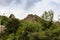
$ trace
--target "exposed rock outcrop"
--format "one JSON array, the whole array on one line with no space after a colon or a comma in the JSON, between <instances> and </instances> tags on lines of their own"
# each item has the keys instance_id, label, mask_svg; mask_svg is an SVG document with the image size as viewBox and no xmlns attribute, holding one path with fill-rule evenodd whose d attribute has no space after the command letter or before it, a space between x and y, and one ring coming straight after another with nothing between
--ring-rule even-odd
<instances>
[{"instance_id":1,"label":"exposed rock outcrop","mask_svg":"<svg viewBox=\"0 0 60 40\"><path fill-rule=\"evenodd\" d=\"M10 18L14 18L16 17L12 14L8 17Z\"/></svg>"},{"instance_id":2,"label":"exposed rock outcrop","mask_svg":"<svg viewBox=\"0 0 60 40\"><path fill-rule=\"evenodd\" d=\"M6 29L4 25L0 25L0 34L2 31L3 33L5 29Z\"/></svg>"},{"instance_id":3,"label":"exposed rock outcrop","mask_svg":"<svg viewBox=\"0 0 60 40\"><path fill-rule=\"evenodd\" d=\"M40 20L39 21L40 17L39 16L31 14L29 14L24 20L35 22L39 22Z\"/></svg>"}]
</instances>

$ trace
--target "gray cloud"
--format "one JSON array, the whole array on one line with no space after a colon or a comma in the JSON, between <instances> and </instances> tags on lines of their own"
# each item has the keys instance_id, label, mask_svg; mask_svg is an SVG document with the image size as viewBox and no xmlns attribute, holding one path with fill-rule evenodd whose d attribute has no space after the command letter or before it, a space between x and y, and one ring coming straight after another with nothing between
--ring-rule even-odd
<instances>
[{"instance_id":1,"label":"gray cloud","mask_svg":"<svg viewBox=\"0 0 60 40\"><path fill-rule=\"evenodd\" d=\"M11 0L0 0L0 5L2 6L6 6L11 5L9 4L13 1Z\"/></svg>"},{"instance_id":2,"label":"gray cloud","mask_svg":"<svg viewBox=\"0 0 60 40\"><path fill-rule=\"evenodd\" d=\"M28 9L34 5L36 3L41 1L43 0L27 0L26 7L26 9Z\"/></svg>"},{"instance_id":3,"label":"gray cloud","mask_svg":"<svg viewBox=\"0 0 60 40\"><path fill-rule=\"evenodd\" d=\"M14 6L14 5L17 5L18 6L18 4L25 8L25 9L28 9L33 6L34 4L35 3L41 1L41 0L25 0L26 1L26 4L24 3L24 5L22 5L23 4L24 0L0 0L0 4L1 6ZM24 6L24 5L26 5Z\"/></svg>"},{"instance_id":4,"label":"gray cloud","mask_svg":"<svg viewBox=\"0 0 60 40\"><path fill-rule=\"evenodd\" d=\"M21 3L21 0L0 0L0 5L3 6L10 6L8 5L12 4L14 5L15 4L17 4ZM14 1L14 4L13 4L13 3Z\"/></svg>"}]
</instances>

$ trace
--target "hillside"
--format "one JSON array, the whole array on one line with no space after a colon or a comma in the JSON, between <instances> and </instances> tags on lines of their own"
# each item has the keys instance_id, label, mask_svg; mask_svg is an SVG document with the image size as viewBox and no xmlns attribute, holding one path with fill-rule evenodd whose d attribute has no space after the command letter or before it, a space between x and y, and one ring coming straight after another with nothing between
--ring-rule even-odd
<instances>
[{"instance_id":1,"label":"hillside","mask_svg":"<svg viewBox=\"0 0 60 40\"><path fill-rule=\"evenodd\" d=\"M44 20L44 18L43 17L47 16L45 15L46 16L40 17L36 15L30 14L28 16L22 20L20 20L14 17L16 16L12 15L12 17L10 14L9 18L5 16L0 16L1 25L4 25L6 29L4 30L2 30L4 31L0 33L0 40L60 40L60 22L59 21L53 22L52 16L51 18L49 15L50 19L47 19L50 21Z\"/></svg>"}]
</instances>

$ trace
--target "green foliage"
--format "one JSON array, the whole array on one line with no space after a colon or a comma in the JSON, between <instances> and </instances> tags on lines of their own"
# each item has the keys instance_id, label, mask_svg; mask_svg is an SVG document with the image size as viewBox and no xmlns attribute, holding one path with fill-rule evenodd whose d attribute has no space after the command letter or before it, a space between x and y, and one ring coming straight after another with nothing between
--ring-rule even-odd
<instances>
[{"instance_id":1,"label":"green foliage","mask_svg":"<svg viewBox=\"0 0 60 40\"><path fill-rule=\"evenodd\" d=\"M18 28L20 25L20 21L17 19L10 19L6 26L7 30L5 30L9 33L15 33Z\"/></svg>"},{"instance_id":2,"label":"green foliage","mask_svg":"<svg viewBox=\"0 0 60 40\"><path fill-rule=\"evenodd\" d=\"M16 19L16 18L8 18L4 16L0 16L0 18L1 20L0 20L2 22L2 25L4 25L7 29L4 31L4 33L0 33L0 40L60 40L60 22L55 22L53 21L53 17L54 16L52 11L48 11L48 12L45 11L44 14L42 15L42 18L38 18L38 16L37 17L38 19L37 19L38 21L36 21L32 19L32 17L31 18L32 20L28 19L27 21L26 19L20 21L19 19ZM35 19L35 17L33 17ZM33 20L33 21L32 20Z\"/></svg>"},{"instance_id":3,"label":"green foliage","mask_svg":"<svg viewBox=\"0 0 60 40\"><path fill-rule=\"evenodd\" d=\"M13 33L9 35L7 39L8 40L14 40L15 37Z\"/></svg>"},{"instance_id":4,"label":"green foliage","mask_svg":"<svg viewBox=\"0 0 60 40\"><path fill-rule=\"evenodd\" d=\"M6 26L9 20L8 18L4 16L0 16L1 25L5 25Z\"/></svg>"},{"instance_id":5,"label":"green foliage","mask_svg":"<svg viewBox=\"0 0 60 40\"><path fill-rule=\"evenodd\" d=\"M24 20L21 24L22 27L19 27L16 33L16 40L20 39L23 40L29 40L30 39L29 35L34 32L38 32L39 31L39 27L35 24L31 22L24 22Z\"/></svg>"},{"instance_id":6,"label":"green foliage","mask_svg":"<svg viewBox=\"0 0 60 40\"><path fill-rule=\"evenodd\" d=\"M54 17L53 12L54 11L50 11L46 12L46 10L42 16L42 20L43 19L41 22L43 23L42 26L44 30L51 27L53 23L52 24L53 20L53 15Z\"/></svg>"}]
</instances>

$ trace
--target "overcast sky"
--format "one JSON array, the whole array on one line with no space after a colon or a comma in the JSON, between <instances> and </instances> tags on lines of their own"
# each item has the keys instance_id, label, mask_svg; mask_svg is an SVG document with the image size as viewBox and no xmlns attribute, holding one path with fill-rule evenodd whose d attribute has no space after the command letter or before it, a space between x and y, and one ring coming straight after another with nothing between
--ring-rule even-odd
<instances>
[{"instance_id":1,"label":"overcast sky","mask_svg":"<svg viewBox=\"0 0 60 40\"><path fill-rule=\"evenodd\" d=\"M54 19L57 20L58 16L60 13L60 0L0 0L0 15L2 15L2 13L5 13L6 16L9 16L12 12L17 18L21 19L25 18L28 14L35 14L39 16L42 15L43 12L46 11L53 10L54 12L54 16L55 14Z\"/></svg>"}]
</instances>

